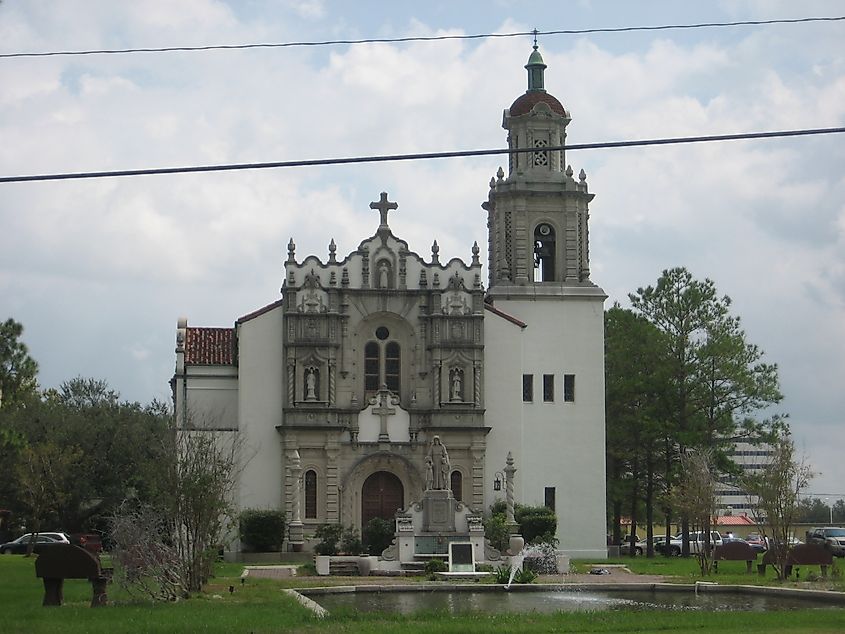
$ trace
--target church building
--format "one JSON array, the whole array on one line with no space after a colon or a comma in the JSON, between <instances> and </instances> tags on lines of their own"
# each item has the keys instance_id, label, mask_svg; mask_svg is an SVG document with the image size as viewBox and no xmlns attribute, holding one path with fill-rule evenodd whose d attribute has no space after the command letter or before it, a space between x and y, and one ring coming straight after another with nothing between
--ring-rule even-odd
<instances>
[{"instance_id":1,"label":"church building","mask_svg":"<svg viewBox=\"0 0 845 634\"><path fill-rule=\"evenodd\" d=\"M481 206L487 213L488 238L486 275L477 243L471 246L471 258L442 260L437 242L423 255L390 230L390 213L399 206L384 192L371 204L376 231L344 257L331 240L326 259L313 255L299 258L293 238L289 241L280 296L270 304L239 318L228 328L194 327L181 317L177 328L176 371L172 381L177 418L182 426L238 432L247 458L238 479L237 507L279 509L287 515L290 542L302 542L322 523L336 523L361 529L372 517L394 518L396 512L419 500L432 479L448 488L462 504L488 516L490 505L505 495L506 459L510 453L516 472L511 482L517 504L550 506L557 513L559 548L573 557L606 557L603 290L589 278L589 191L583 169L576 177L562 150L571 114L544 87L545 64L535 44L527 65L529 88L504 111L503 123L510 153L507 174L500 167ZM449 454L444 473L432 473L427 459L434 444ZM402 207L421 214L412 201L402 201Z\"/></svg>"}]
</instances>

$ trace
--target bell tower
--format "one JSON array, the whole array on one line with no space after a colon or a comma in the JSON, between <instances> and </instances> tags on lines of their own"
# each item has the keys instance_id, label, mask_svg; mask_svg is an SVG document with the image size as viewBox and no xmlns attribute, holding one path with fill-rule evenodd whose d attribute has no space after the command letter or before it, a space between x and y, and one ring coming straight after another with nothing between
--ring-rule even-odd
<instances>
[{"instance_id":1,"label":"bell tower","mask_svg":"<svg viewBox=\"0 0 845 634\"><path fill-rule=\"evenodd\" d=\"M566 127L571 121L570 114L559 101L545 90L544 74L546 67L535 40L533 50L525 67L528 74L528 89L504 111L502 125L508 132L509 160L507 178L502 167L491 181L488 199L482 206L488 213L489 293L492 299L535 294L554 295L563 293L563 288L591 286L589 266L588 205L594 195L588 192L585 172L581 170L576 181L572 167L565 164Z\"/></svg>"}]
</instances>

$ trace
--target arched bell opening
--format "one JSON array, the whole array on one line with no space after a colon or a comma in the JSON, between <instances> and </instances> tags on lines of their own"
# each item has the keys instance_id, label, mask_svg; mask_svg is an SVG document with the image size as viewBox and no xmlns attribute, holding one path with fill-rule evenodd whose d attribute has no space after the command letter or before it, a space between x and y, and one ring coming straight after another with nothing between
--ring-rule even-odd
<instances>
[{"instance_id":1,"label":"arched bell opening","mask_svg":"<svg viewBox=\"0 0 845 634\"><path fill-rule=\"evenodd\" d=\"M534 232L534 282L544 282L555 281L555 262L556 244L554 227L550 224L545 222L537 225Z\"/></svg>"}]
</instances>

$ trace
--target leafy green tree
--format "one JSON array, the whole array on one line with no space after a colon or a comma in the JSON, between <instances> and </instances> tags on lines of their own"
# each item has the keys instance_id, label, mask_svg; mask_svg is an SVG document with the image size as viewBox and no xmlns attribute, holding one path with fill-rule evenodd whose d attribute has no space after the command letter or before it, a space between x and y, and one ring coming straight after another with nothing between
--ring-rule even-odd
<instances>
[{"instance_id":1,"label":"leafy green tree","mask_svg":"<svg viewBox=\"0 0 845 634\"><path fill-rule=\"evenodd\" d=\"M797 521L801 523L826 524L830 521L831 509L827 503L819 498L815 497L813 498L803 498L799 500L797 512ZM833 510L835 511L835 505Z\"/></svg>"},{"instance_id":2,"label":"leafy green tree","mask_svg":"<svg viewBox=\"0 0 845 634\"><path fill-rule=\"evenodd\" d=\"M781 400L777 378L777 366L762 362L762 350L747 343L738 318L730 316L731 298L719 295L712 280L697 281L684 267L663 271L656 285L639 289L629 296L635 311L645 317L661 332L666 358L667 378L664 399L667 424L671 425L671 433L667 435L664 474L668 494L678 475L678 460L688 447L713 449L713 462L724 472L732 467L725 451L741 438L752 442L767 439L772 422L756 423L750 416L753 412ZM682 515L683 555L689 555L689 518ZM666 508L667 540L671 519L671 508Z\"/></svg>"},{"instance_id":3,"label":"leafy green tree","mask_svg":"<svg viewBox=\"0 0 845 634\"><path fill-rule=\"evenodd\" d=\"M17 438L20 446L32 446L45 443L77 448L80 454L76 463L74 477L57 506L58 522L62 529L72 532L105 528L105 520L124 499L133 498L148 500L154 496L153 488L161 473L163 445L161 440L168 427L170 415L166 407L159 403L143 406L137 403L121 402L118 395L104 381L78 378L46 391L43 396L0 411L0 428ZM9 478L0 484L0 504L20 513L24 510L19 486ZM13 447L0 448L6 465L12 467L20 460L20 452Z\"/></svg>"},{"instance_id":4,"label":"leafy green tree","mask_svg":"<svg viewBox=\"0 0 845 634\"><path fill-rule=\"evenodd\" d=\"M51 441L25 446L16 467L17 482L20 489L20 498L27 520L28 529L34 533L40 532L46 522L54 518L72 488L81 453L77 447L60 447ZM32 554L32 543L26 554Z\"/></svg>"},{"instance_id":5,"label":"leafy green tree","mask_svg":"<svg viewBox=\"0 0 845 634\"><path fill-rule=\"evenodd\" d=\"M636 535L641 506L645 508L649 556L653 556L652 544L655 504L660 488L661 453L665 447L666 425L663 413L662 395L666 388L664 348L661 333L644 317L621 307L617 303L605 314L605 354L607 439L607 483L614 543L621 543L621 516L627 511L631 520L630 532ZM634 543L629 543L630 554L634 553Z\"/></svg>"},{"instance_id":6,"label":"leafy green tree","mask_svg":"<svg viewBox=\"0 0 845 634\"><path fill-rule=\"evenodd\" d=\"M34 395L37 388L37 363L29 355L27 346L20 340L23 333L23 325L10 318L0 324L0 407L4 407Z\"/></svg>"}]
</instances>

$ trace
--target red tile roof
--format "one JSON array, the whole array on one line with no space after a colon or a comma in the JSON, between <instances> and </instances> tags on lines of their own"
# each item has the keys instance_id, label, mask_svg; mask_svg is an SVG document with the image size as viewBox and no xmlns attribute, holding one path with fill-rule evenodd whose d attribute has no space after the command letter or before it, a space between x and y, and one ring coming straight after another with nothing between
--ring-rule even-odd
<instances>
[{"instance_id":1,"label":"red tile roof","mask_svg":"<svg viewBox=\"0 0 845 634\"><path fill-rule=\"evenodd\" d=\"M185 365L232 365L234 356L234 328L203 328L189 327L186 332L185 351Z\"/></svg>"},{"instance_id":2,"label":"red tile roof","mask_svg":"<svg viewBox=\"0 0 845 634\"><path fill-rule=\"evenodd\" d=\"M563 116L567 116L565 109L558 99L546 92L538 91L528 91L514 101L509 110L509 115L513 117L524 115L530 112L538 102L544 102L550 107L552 111Z\"/></svg>"},{"instance_id":3,"label":"red tile roof","mask_svg":"<svg viewBox=\"0 0 845 634\"><path fill-rule=\"evenodd\" d=\"M726 516L718 516L715 518L717 526L756 526L756 522L754 521L746 515L730 515Z\"/></svg>"}]
</instances>

